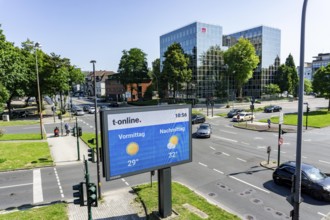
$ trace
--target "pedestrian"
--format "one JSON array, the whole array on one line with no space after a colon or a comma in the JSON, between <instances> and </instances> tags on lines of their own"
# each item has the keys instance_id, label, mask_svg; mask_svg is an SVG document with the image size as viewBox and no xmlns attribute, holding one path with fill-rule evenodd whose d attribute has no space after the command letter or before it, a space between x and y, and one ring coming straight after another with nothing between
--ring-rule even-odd
<instances>
[{"instance_id":1,"label":"pedestrian","mask_svg":"<svg viewBox=\"0 0 330 220\"><path fill-rule=\"evenodd\" d=\"M70 127L68 123L65 123L66 136L67 135L70 133L70 129L69 131Z\"/></svg>"},{"instance_id":2,"label":"pedestrian","mask_svg":"<svg viewBox=\"0 0 330 220\"><path fill-rule=\"evenodd\" d=\"M267 119L268 127L270 130L271 126L271 120L269 119Z\"/></svg>"}]
</instances>

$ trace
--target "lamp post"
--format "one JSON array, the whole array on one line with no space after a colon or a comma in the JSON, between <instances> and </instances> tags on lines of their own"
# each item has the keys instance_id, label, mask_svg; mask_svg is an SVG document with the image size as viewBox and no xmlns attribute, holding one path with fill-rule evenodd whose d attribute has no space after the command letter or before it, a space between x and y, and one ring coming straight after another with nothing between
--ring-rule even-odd
<instances>
[{"instance_id":1,"label":"lamp post","mask_svg":"<svg viewBox=\"0 0 330 220\"><path fill-rule=\"evenodd\" d=\"M152 72L153 75L155 76L157 85L157 96L158 94L157 102L159 106L159 90L158 79L157 75Z\"/></svg>"},{"instance_id":2,"label":"lamp post","mask_svg":"<svg viewBox=\"0 0 330 220\"><path fill-rule=\"evenodd\" d=\"M41 46L37 41L34 46L35 50L36 65L36 69L37 85L38 99L39 107L39 111L40 127L40 134L41 139L43 139L42 122L42 105L40 91L39 77L38 68L38 59L37 52L38 48L42 47Z\"/></svg>"},{"instance_id":3,"label":"lamp post","mask_svg":"<svg viewBox=\"0 0 330 220\"><path fill-rule=\"evenodd\" d=\"M225 63L224 68L225 70L227 74L226 73L227 77L227 105L229 105L229 78L228 69L228 65L226 64Z\"/></svg>"},{"instance_id":4,"label":"lamp post","mask_svg":"<svg viewBox=\"0 0 330 220\"><path fill-rule=\"evenodd\" d=\"M100 200L101 196L101 189L100 172L100 163L99 165L100 160L99 153L98 136L98 131L97 114L97 104L96 87L96 82L95 65L96 61L94 60L92 60L89 62L93 64L93 68L94 86L94 102L95 110L94 114L95 118L95 131L96 149L96 155L97 159L96 161L97 167L97 171L98 193L98 197Z\"/></svg>"}]
</instances>

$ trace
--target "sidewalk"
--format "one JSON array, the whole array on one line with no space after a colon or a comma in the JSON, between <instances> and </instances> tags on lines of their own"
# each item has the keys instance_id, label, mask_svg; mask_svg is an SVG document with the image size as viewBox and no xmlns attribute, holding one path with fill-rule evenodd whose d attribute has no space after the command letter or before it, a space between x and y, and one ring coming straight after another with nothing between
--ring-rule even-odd
<instances>
[{"instance_id":1,"label":"sidewalk","mask_svg":"<svg viewBox=\"0 0 330 220\"><path fill-rule=\"evenodd\" d=\"M119 190L107 192L103 193L103 200L99 202L98 207L92 207L92 215L93 219L100 219L104 220L106 219L134 220L147 219L141 203L135 202L136 196L130 187L126 187ZM81 161L77 161L78 157L77 150L77 138L71 135L68 136L56 137L52 134L47 134L47 141L49 144L54 162L56 166L66 165L72 163L82 163L83 155L87 160L87 152L88 146L79 137L80 155ZM70 220L75 220L88 219L87 206L74 205L71 199L68 203L68 215Z\"/></svg>"}]
</instances>

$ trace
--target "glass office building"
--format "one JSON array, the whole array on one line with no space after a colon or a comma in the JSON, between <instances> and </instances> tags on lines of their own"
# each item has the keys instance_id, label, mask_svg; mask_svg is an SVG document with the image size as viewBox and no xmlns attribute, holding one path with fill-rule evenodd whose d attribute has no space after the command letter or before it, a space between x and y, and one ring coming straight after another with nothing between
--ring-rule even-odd
<instances>
[{"instance_id":1,"label":"glass office building","mask_svg":"<svg viewBox=\"0 0 330 220\"><path fill-rule=\"evenodd\" d=\"M220 62L216 56L208 56L209 61L205 63L205 53L212 47L216 46L221 47L222 45L222 28L221 26L202 23L198 22L193 23L160 36L160 58L161 70L164 59L163 56L169 46L176 42L180 44L184 51L191 59L192 77L192 82L185 90L181 95L186 94L186 91L191 91L189 92L190 97L199 98L206 98L214 96L215 81L219 78L219 70L216 68L211 68L207 66L207 63L212 63L212 58L214 62Z\"/></svg>"},{"instance_id":2,"label":"glass office building","mask_svg":"<svg viewBox=\"0 0 330 220\"><path fill-rule=\"evenodd\" d=\"M234 45L238 39L242 37L248 39L253 45L255 47L256 53L259 56L260 62L258 66L254 72L253 76L243 88L243 96L254 96L260 98L265 91L264 86L274 82L274 77L278 68L280 64L281 33L279 29L263 26L258 27L242 31L224 36L224 45L229 47Z\"/></svg>"}]
</instances>

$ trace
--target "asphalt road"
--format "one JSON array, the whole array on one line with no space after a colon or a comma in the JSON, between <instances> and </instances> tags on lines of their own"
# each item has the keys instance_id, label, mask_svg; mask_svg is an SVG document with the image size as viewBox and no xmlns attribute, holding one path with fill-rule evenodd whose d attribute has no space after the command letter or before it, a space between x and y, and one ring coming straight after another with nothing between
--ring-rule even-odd
<instances>
[{"instance_id":1,"label":"asphalt road","mask_svg":"<svg viewBox=\"0 0 330 220\"><path fill-rule=\"evenodd\" d=\"M272 180L272 170L261 167L260 162L267 159L266 146L272 146L271 159L277 160L277 134L268 132L257 132L233 127L229 119L220 117L207 120L212 124L213 132L211 139L193 139L193 162L186 164L172 167L172 179L183 183L213 202L237 214L245 219L289 219L289 213L292 207L285 199L290 193L290 189L285 187L275 185ZM38 170L29 170L0 173L0 209L9 209L29 204L48 203L59 200L72 199L72 185L76 184L83 180L83 163L72 163L72 164L46 168ZM330 128L310 129L303 132L302 161L315 165L325 172L330 173L330 161L328 157L330 151L328 147ZM330 203L317 201L307 195L303 195L304 201L301 205L300 215L302 219L320 219L330 212ZM151 177L149 173L146 173L109 182L102 181L102 192L114 190L124 186L150 182ZM284 136L284 143L281 148L281 161L295 160L296 133L288 133ZM79 126L83 126L83 131L94 132L94 114L78 117ZM284 112L293 112L296 108L296 102L281 104ZM322 105L324 101L312 98L309 102L312 109ZM96 164L90 164L91 179L96 183ZM55 125L60 125L51 123L45 125L46 133L51 133ZM265 118L277 113L257 113L257 118ZM26 130L38 132L39 126L26 126ZM13 128L14 132L20 132L25 129ZM225 109L215 109L215 112L228 111ZM193 125L192 132L196 131L197 125ZM43 181L40 189L39 179ZM157 175L152 178L157 181ZM60 181L61 189L57 185ZM71 127L76 122L72 121ZM6 128L7 132L12 128Z\"/></svg>"}]
</instances>

